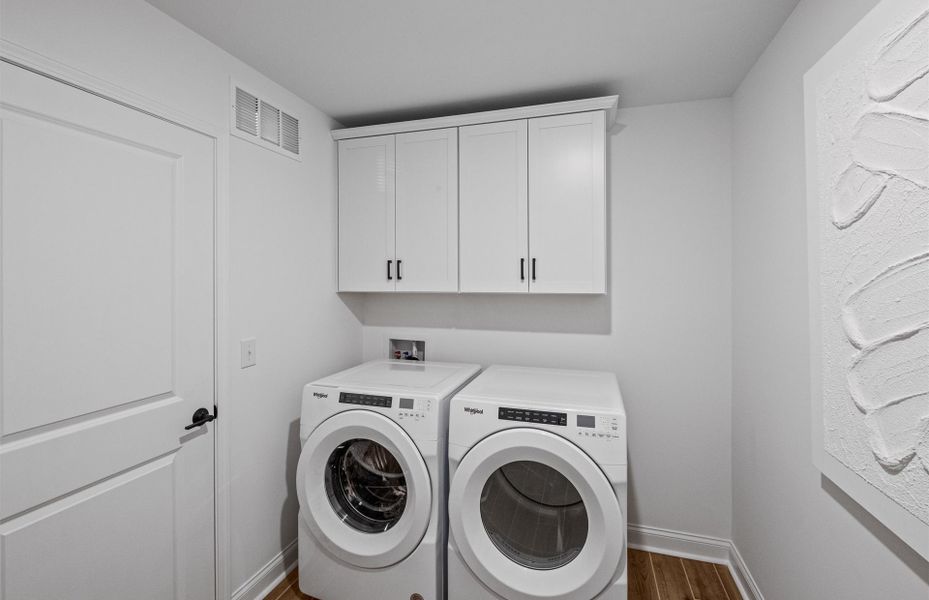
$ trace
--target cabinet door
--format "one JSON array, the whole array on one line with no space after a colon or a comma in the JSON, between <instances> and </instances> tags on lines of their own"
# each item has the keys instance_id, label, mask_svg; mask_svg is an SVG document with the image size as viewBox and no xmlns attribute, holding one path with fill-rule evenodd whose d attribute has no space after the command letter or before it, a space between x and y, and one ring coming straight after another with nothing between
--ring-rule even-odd
<instances>
[{"instance_id":1,"label":"cabinet door","mask_svg":"<svg viewBox=\"0 0 929 600\"><path fill-rule=\"evenodd\" d=\"M538 293L606 293L606 260L605 159L605 117L603 111L529 119L529 199L530 291Z\"/></svg>"},{"instance_id":2,"label":"cabinet door","mask_svg":"<svg viewBox=\"0 0 929 600\"><path fill-rule=\"evenodd\" d=\"M528 121L520 120L460 127L459 131L460 223L460 288L462 292L527 292L529 283L528 230Z\"/></svg>"},{"instance_id":3,"label":"cabinet door","mask_svg":"<svg viewBox=\"0 0 929 600\"><path fill-rule=\"evenodd\" d=\"M396 138L396 259L397 271L396 290L412 292L454 292L458 290L458 229L457 128L398 134Z\"/></svg>"},{"instance_id":4,"label":"cabinet door","mask_svg":"<svg viewBox=\"0 0 929 600\"><path fill-rule=\"evenodd\" d=\"M395 282L395 203L394 166L395 138L391 135L387 136L353 139L339 142L339 291L393 291Z\"/></svg>"}]
</instances>

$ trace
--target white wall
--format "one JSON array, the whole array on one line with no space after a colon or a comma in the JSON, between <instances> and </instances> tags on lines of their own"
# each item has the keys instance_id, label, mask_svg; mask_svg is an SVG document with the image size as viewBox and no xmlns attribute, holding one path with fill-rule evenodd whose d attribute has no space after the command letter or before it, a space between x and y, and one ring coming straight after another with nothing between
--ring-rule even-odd
<instances>
[{"instance_id":1,"label":"white wall","mask_svg":"<svg viewBox=\"0 0 929 600\"><path fill-rule=\"evenodd\" d=\"M929 565L817 472L812 463L810 422L804 138L802 75L875 4L877 0L803 0L733 96L733 255L733 415L732 419L734 540L767 600L813 600L826 598L924 600L929 597Z\"/></svg>"},{"instance_id":2,"label":"white wall","mask_svg":"<svg viewBox=\"0 0 929 600\"><path fill-rule=\"evenodd\" d=\"M428 359L598 369L616 372L623 390L629 420L630 522L726 538L730 535L730 275L730 102L724 99L622 110L610 138L611 288L609 296L371 295L364 300L365 359L387 356L387 337L424 336Z\"/></svg>"},{"instance_id":3,"label":"white wall","mask_svg":"<svg viewBox=\"0 0 929 600\"><path fill-rule=\"evenodd\" d=\"M231 591L247 580L296 537L296 501L293 478L299 447L297 425L301 387L307 381L360 360L361 334L357 319L336 294L336 154L328 133L331 119L140 0L3 0L0 4L0 37L181 111L222 131L228 129L229 76L271 94L302 117L304 162L297 162L233 137L229 145L229 246L227 350L234 363L223 373L230 393L222 401L220 418L229 436L231 447ZM238 370L238 339L256 336L258 365L246 370Z\"/></svg>"}]
</instances>

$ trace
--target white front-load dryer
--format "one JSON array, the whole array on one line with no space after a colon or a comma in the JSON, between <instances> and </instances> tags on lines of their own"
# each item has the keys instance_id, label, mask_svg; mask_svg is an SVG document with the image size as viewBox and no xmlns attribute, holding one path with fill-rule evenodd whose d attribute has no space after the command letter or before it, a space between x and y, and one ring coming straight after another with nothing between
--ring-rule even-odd
<instances>
[{"instance_id":1,"label":"white front-load dryer","mask_svg":"<svg viewBox=\"0 0 929 600\"><path fill-rule=\"evenodd\" d=\"M626 516L627 500L626 416L617 381L613 373L491 366L455 396L450 404L448 580L448 600L627 600Z\"/></svg>"},{"instance_id":2,"label":"white front-load dryer","mask_svg":"<svg viewBox=\"0 0 929 600\"><path fill-rule=\"evenodd\" d=\"M297 468L299 583L302 592L323 600L368 600L372 598L441 600L445 597L444 564L446 541L446 488L448 399L480 371L477 365L385 360L366 363L304 386L301 420L301 453Z\"/></svg>"}]
</instances>

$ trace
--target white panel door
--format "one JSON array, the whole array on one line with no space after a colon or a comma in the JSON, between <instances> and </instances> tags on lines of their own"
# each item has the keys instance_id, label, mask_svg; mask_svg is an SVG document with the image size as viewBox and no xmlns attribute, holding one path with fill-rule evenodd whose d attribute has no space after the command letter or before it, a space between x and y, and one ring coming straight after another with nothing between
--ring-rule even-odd
<instances>
[{"instance_id":1,"label":"white panel door","mask_svg":"<svg viewBox=\"0 0 929 600\"><path fill-rule=\"evenodd\" d=\"M459 213L460 291L465 292L527 292L529 288L528 257L528 125L526 120L520 120L460 127L459 132Z\"/></svg>"},{"instance_id":2,"label":"white panel door","mask_svg":"<svg viewBox=\"0 0 929 600\"><path fill-rule=\"evenodd\" d=\"M339 141L339 291L394 291L396 270L395 257L395 196L394 171L395 135Z\"/></svg>"},{"instance_id":3,"label":"white panel door","mask_svg":"<svg viewBox=\"0 0 929 600\"><path fill-rule=\"evenodd\" d=\"M458 288L458 159L457 128L444 129L400 134L396 135L396 290L411 292L456 292Z\"/></svg>"},{"instance_id":4,"label":"white panel door","mask_svg":"<svg viewBox=\"0 0 929 600\"><path fill-rule=\"evenodd\" d=\"M0 579L2 600L41 598L97 599L106 598L214 598L213 424L185 430L197 408L214 409L213 251L214 139L8 64L0 63L2 258L2 381L0 401Z\"/></svg>"},{"instance_id":5,"label":"white panel door","mask_svg":"<svg viewBox=\"0 0 929 600\"><path fill-rule=\"evenodd\" d=\"M605 121L604 111L589 112L529 119L529 202L530 291L538 293L606 293Z\"/></svg>"}]
</instances>

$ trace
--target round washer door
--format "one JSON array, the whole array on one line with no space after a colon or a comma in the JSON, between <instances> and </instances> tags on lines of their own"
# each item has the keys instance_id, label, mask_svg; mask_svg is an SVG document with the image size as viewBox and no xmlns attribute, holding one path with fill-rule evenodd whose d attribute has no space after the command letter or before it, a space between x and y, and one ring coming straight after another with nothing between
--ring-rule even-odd
<instances>
[{"instance_id":1,"label":"round washer door","mask_svg":"<svg viewBox=\"0 0 929 600\"><path fill-rule=\"evenodd\" d=\"M449 508L450 527L461 556L476 577L498 594L511 600L586 600L594 597L610 583L622 556L624 537L622 512L612 486L599 468L580 448L561 437L540 429L516 428L494 434L477 443L462 459L451 482Z\"/></svg>"},{"instance_id":2,"label":"round washer door","mask_svg":"<svg viewBox=\"0 0 929 600\"><path fill-rule=\"evenodd\" d=\"M352 410L337 414L320 424L305 441L297 467L297 489L301 514L315 538L333 555L351 564L365 568L382 568L400 562L416 548L426 532L431 513L432 495L431 481L426 464L411 438L395 422L380 414L366 410Z\"/></svg>"}]
</instances>

